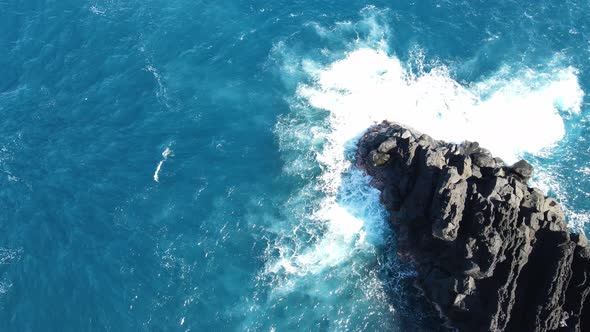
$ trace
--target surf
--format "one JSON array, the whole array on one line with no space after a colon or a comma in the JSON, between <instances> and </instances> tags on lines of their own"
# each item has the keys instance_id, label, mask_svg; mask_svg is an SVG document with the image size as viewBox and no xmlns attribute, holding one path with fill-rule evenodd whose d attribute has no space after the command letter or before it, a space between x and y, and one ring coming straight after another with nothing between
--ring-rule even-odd
<instances>
[{"instance_id":1,"label":"surf","mask_svg":"<svg viewBox=\"0 0 590 332\"><path fill-rule=\"evenodd\" d=\"M353 167L357 140L368 127L383 120L400 122L439 139L453 142L476 141L510 164L525 155L548 153L565 135L563 116L580 113L584 93L580 86L576 68L560 64L559 57L549 60L545 71L507 65L489 76L471 83L459 82L453 78L453 69L438 59L427 60L427 55L420 51L411 53L410 58L404 62L389 51L388 40L392 31L380 19L382 12L372 6L361 10L362 19L357 22L341 22L330 28L311 21L307 26L323 39L334 41L357 35L338 50L322 49L322 56L299 54L282 41L276 44L270 57L279 67L283 81L293 92L285 98L290 106L290 113L280 117L274 129L284 163L283 174L299 180L301 186L283 206L287 216L269 231L274 235L266 250L266 263L261 272L260 280L268 280L272 295L268 306L295 293L307 293L313 296L363 289L355 293L352 303L378 306L383 313L396 311L385 301L387 288L377 277L383 267L375 266L390 234L386 221L387 215L380 203L378 193L368 185L371 179ZM343 281L336 288L326 281L332 277ZM400 279L410 277L412 272L399 272ZM366 270L363 274L350 274L357 269Z\"/></svg>"}]
</instances>

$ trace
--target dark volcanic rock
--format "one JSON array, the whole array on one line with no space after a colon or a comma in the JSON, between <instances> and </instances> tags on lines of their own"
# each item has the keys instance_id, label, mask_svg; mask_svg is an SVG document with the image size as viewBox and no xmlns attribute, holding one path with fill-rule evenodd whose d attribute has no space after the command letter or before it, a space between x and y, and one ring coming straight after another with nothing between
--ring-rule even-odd
<instances>
[{"instance_id":1,"label":"dark volcanic rock","mask_svg":"<svg viewBox=\"0 0 590 332\"><path fill-rule=\"evenodd\" d=\"M397 234L399 254L413 261L418 273L417 283L425 295L448 321L449 325L462 331L585 331L590 325L590 249L585 235L568 233L563 212L558 202L545 196L540 190L528 187L527 182L533 174L533 167L523 160L510 167L476 143L451 144L435 140L418 132L394 123L384 122L373 127L360 139L356 164L374 178L372 184L381 190L381 200L391 213L391 223Z\"/></svg>"}]
</instances>

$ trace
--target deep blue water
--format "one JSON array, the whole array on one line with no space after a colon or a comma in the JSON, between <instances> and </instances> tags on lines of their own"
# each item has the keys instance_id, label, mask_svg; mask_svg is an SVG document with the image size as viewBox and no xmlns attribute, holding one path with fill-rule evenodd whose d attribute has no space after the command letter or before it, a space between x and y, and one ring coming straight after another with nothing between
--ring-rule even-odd
<instances>
[{"instance_id":1,"label":"deep blue water","mask_svg":"<svg viewBox=\"0 0 590 332\"><path fill-rule=\"evenodd\" d=\"M560 198L572 229L590 231L590 104L584 93L590 90L590 6L587 1L281 1L113 1L70 1L0 0L0 311L0 331L149 331L428 330L439 324L428 307L413 298L410 268L395 260L385 214L367 180L353 167L354 140L366 125L385 116L435 129L437 138L480 139L505 158L525 157L537 166L535 184ZM517 124L506 127L498 118Z\"/></svg>"}]
</instances>

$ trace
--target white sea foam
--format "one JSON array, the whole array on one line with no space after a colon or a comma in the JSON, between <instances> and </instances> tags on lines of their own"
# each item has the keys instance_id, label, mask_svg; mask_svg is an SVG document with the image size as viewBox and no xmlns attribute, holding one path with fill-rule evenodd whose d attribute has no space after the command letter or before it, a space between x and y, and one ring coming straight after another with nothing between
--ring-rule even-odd
<instances>
[{"instance_id":1,"label":"white sea foam","mask_svg":"<svg viewBox=\"0 0 590 332\"><path fill-rule=\"evenodd\" d=\"M21 259L23 252L23 248L12 249L14 248L6 248L0 247L0 266L5 265L13 264L17 263ZM4 295L9 291L12 286L11 280L3 278L0 274L0 296Z\"/></svg>"},{"instance_id":2,"label":"white sea foam","mask_svg":"<svg viewBox=\"0 0 590 332\"><path fill-rule=\"evenodd\" d=\"M357 22L341 22L330 28L312 22L306 26L331 43L342 40L346 51L324 48L320 53L323 58L309 58L288 47L288 42L277 42L269 59L280 64L284 86L294 87L294 96L288 97L292 113L280 118L275 129L284 162L284 174L295 177L304 184L284 204L284 221L275 221L267 228L273 235L268 237L267 262L259 280L270 278L272 292L269 306L274 308L272 293L280 298L293 291L309 293L316 297L329 296L354 288L352 306L367 301L383 310L394 311L384 299L383 286L376 276L376 269L369 264L378 260L377 254L387 232L386 213L379 202L379 192L369 185L370 179L352 166L355 145L360 135L371 125L386 119L404 123L439 139L456 142L467 140L476 141L508 162L514 162L525 153L541 153L561 139L565 130L561 115L580 112L583 93L578 82L576 70L553 61L545 71L506 67L485 79L466 85L453 79L450 69L443 65L425 64L425 54L415 51L408 63L403 63L389 52L386 41L390 30L381 21L381 13L371 6L360 12L364 19ZM343 283L335 287L328 282L337 274ZM343 322L337 327L345 329L347 322Z\"/></svg>"},{"instance_id":3,"label":"white sea foam","mask_svg":"<svg viewBox=\"0 0 590 332\"><path fill-rule=\"evenodd\" d=\"M572 209L568 193L561 184L556 173L558 170L543 167L540 165L536 165L539 166L535 169L536 175L529 184L540 189L544 192L558 199L564 212L569 228L574 231L579 232L585 232L586 225L590 224L590 215L589 211L583 211ZM588 193L583 193L588 196Z\"/></svg>"},{"instance_id":4,"label":"white sea foam","mask_svg":"<svg viewBox=\"0 0 590 332\"><path fill-rule=\"evenodd\" d=\"M8 248L4 248L0 247L0 265L7 264L11 264L19 260L20 260L23 250L20 248L16 249Z\"/></svg>"},{"instance_id":5,"label":"white sea foam","mask_svg":"<svg viewBox=\"0 0 590 332\"><path fill-rule=\"evenodd\" d=\"M106 14L106 10L100 8L95 5L91 5L90 7L90 11L94 14L96 15L103 16Z\"/></svg>"},{"instance_id":6,"label":"white sea foam","mask_svg":"<svg viewBox=\"0 0 590 332\"><path fill-rule=\"evenodd\" d=\"M143 70L150 72L153 76L157 84L156 96L159 102L167 108L170 109L171 107L170 103L170 99L168 95L168 90L161 75L155 66L149 63L149 60L147 65Z\"/></svg>"},{"instance_id":7,"label":"white sea foam","mask_svg":"<svg viewBox=\"0 0 590 332\"><path fill-rule=\"evenodd\" d=\"M363 197L342 201L335 198L342 189L351 165L347 151L354 148L355 139L369 126L385 119L401 122L440 139L457 142L468 140L477 141L508 162L515 162L524 152L538 153L561 139L564 134L564 124L559 112L579 112L583 93L579 86L575 69L568 67L554 70L548 73L538 73L531 70L522 70L512 73L507 67L489 79L465 87L451 78L448 70L443 65L426 72L412 72L396 58L379 49L364 47L347 53L344 58L324 67L305 59L302 66L314 83L301 85L297 88L298 102L304 101L315 108L329 111L326 122L317 121L318 111L305 110L300 121L289 120L288 124L280 129L287 145L299 144L299 150L309 148L315 151L311 161L287 164L291 173L299 172L315 162L322 171L314 184L325 196L311 219L325 224L327 230L323 238L312 248L280 260L269 270L276 271L279 266L292 273L310 273L338 263L350 256L349 251L363 243L365 219L350 215L350 206ZM358 181L349 181L349 187L362 186ZM300 110L306 107L294 106ZM318 122L311 125L310 120Z\"/></svg>"},{"instance_id":8,"label":"white sea foam","mask_svg":"<svg viewBox=\"0 0 590 332\"><path fill-rule=\"evenodd\" d=\"M297 245L281 251L280 257L267 267L268 272L284 271L296 275L321 272L324 268L345 262L354 250L370 250L380 236L367 236L367 229L384 218L376 193L366 196L361 188L343 200L341 193L368 186L368 180L351 169L351 153L359 136L371 125L386 119L409 125L438 139L456 142L467 140L476 141L508 162L514 162L525 153L540 153L560 140L566 132L561 114L580 112L583 95L574 67L559 66L559 61L553 61L546 71L539 72L526 68L515 70L507 66L486 79L464 86L453 79L449 69L443 65L425 65L423 52L414 52L410 63L403 63L396 57L389 54L386 39L390 30L380 22L380 14L374 7L367 7L361 13L365 18L358 22L343 22L330 29L315 23L308 24L320 37L328 39L356 34L355 40L345 46L350 50L328 65L295 54L282 43L277 44L271 57L281 59L285 82L292 78L302 81L296 88L296 97L290 100L293 114L279 122L276 129L285 160L285 172L311 181L290 201L295 205L317 197L311 217L302 215L309 218L310 228L321 227L321 235L314 234L313 245Z\"/></svg>"},{"instance_id":9,"label":"white sea foam","mask_svg":"<svg viewBox=\"0 0 590 332\"><path fill-rule=\"evenodd\" d=\"M158 164L153 176L153 178L155 182L159 182L159 173L163 164L164 160L161 160Z\"/></svg>"},{"instance_id":10,"label":"white sea foam","mask_svg":"<svg viewBox=\"0 0 590 332\"><path fill-rule=\"evenodd\" d=\"M466 140L477 141L508 162L514 162L524 152L537 153L561 139L565 133L563 121L559 112L580 112L583 94L578 82L576 69L570 67L555 69L548 73L540 73L527 69L511 72L509 68L505 68L491 78L465 87L452 79L446 67L440 66L426 72L413 73L396 58L379 49L362 48L348 53L345 58L318 70L311 70L307 73L315 78L315 84L299 86L298 93L313 106L329 110L340 133L336 140L350 140L375 122L386 119L395 121L411 126L436 138L456 142Z\"/></svg>"},{"instance_id":11,"label":"white sea foam","mask_svg":"<svg viewBox=\"0 0 590 332\"><path fill-rule=\"evenodd\" d=\"M6 294L10 289L12 287L12 283L6 280L4 280L0 279L0 295Z\"/></svg>"},{"instance_id":12,"label":"white sea foam","mask_svg":"<svg viewBox=\"0 0 590 332\"><path fill-rule=\"evenodd\" d=\"M159 162L153 176L153 178L155 182L159 182L159 174L164 163L167 159L172 153L173 151L169 148L171 147L166 147L166 148L162 153L162 155L163 159L159 161Z\"/></svg>"},{"instance_id":13,"label":"white sea foam","mask_svg":"<svg viewBox=\"0 0 590 332\"><path fill-rule=\"evenodd\" d=\"M296 250L285 250L281 254L281 258L268 267L267 271L276 273L282 270L288 273L301 276L309 274L317 274L322 272L327 268L336 266L348 260L354 256L355 251L362 250L373 250L373 244L380 243L384 225L384 210L379 204L378 191L368 185L368 178L357 170L352 170L349 175L345 177L344 185L345 189L338 199L332 195L328 195L318 204L319 208L311 215L312 224L325 226L323 234L313 246Z\"/></svg>"}]
</instances>

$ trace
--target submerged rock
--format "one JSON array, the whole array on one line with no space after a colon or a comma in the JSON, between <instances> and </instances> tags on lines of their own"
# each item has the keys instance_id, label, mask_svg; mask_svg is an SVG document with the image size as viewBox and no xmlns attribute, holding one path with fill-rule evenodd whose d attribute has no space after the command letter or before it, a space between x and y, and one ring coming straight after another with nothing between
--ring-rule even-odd
<instances>
[{"instance_id":1,"label":"submerged rock","mask_svg":"<svg viewBox=\"0 0 590 332\"><path fill-rule=\"evenodd\" d=\"M381 201L391 213L390 222L397 234L399 254L413 261L418 273L417 284L451 326L461 331L590 331L590 249L585 235L568 233L563 212L558 202L545 196L540 190L528 187L527 182L533 175L533 166L522 160L511 166L505 166L504 162L474 142L455 144L438 141L409 128L390 122L384 122L371 128L360 140L356 164L374 178L372 182L381 192Z\"/></svg>"}]
</instances>

